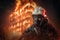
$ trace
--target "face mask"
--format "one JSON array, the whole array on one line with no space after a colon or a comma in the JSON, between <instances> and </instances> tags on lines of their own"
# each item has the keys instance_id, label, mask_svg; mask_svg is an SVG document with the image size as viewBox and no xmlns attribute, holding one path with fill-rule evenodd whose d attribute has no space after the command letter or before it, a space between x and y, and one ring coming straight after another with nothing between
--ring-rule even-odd
<instances>
[{"instance_id":1,"label":"face mask","mask_svg":"<svg viewBox=\"0 0 60 40\"><path fill-rule=\"evenodd\" d=\"M41 18L41 15L33 15L34 24L40 24L41 20L42 16Z\"/></svg>"}]
</instances>

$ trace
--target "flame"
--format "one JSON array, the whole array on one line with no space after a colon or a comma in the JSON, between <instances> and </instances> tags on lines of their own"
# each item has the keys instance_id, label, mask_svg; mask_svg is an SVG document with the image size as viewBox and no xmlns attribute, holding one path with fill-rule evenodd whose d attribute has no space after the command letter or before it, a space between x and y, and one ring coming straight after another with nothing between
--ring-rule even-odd
<instances>
[{"instance_id":1,"label":"flame","mask_svg":"<svg viewBox=\"0 0 60 40\"><path fill-rule=\"evenodd\" d=\"M12 29L12 33L15 33L16 35L16 33L21 35L21 34L33 24L32 12L33 12L36 6L35 2L32 0L16 0L16 7L13 13L12 14L11 13L9 17L10 23L9 31L10 30L11 31Z\"/></svg>"}]
</instances>

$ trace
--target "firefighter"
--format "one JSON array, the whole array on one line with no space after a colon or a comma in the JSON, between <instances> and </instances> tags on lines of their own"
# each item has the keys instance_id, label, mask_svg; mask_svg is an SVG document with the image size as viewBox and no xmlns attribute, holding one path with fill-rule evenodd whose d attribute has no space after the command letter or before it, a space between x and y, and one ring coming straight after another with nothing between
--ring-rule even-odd
<instances>
[{"instance_id":1,"label":"firefighter","mask_svg":"<svg viewBox=\"0 0 60 40\"><path fill-rule=\"evenodd\" d=\"M34 24L24 32L23 36L19 39L22 40L56 40L57 36L57 32L56 29L52 26L53 25L49 23L46 15L43 15L44 11L45 10L41 7L36 7L33 13L32 14L34 22Z\"/></svg>"}]
</instances>

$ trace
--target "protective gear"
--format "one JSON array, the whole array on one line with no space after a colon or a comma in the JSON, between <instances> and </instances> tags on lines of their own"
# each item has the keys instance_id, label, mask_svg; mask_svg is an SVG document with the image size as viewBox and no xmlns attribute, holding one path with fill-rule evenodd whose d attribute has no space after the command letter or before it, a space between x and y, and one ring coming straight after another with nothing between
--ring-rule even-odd
<instances>
[{"instance_id":1,"label":"protective gear","mask_svg":"<svg viewBox=\"0 0 60 40\"><path fill-rule=\"evenodd\" d=\"M46 10L43 8L38 6L34 9L34 13L33 11L32 15L41 15L45 17L48 16L46 14Z\"/></svg>"},{"instance_id":2,"label":"protective gear","mask_svg":"<svg viewBox=\"0 0 60 40\"><path fill-rule=\"evenodd\" d=\"M48 20L42 15L41 9L38 8L37 10L36 9L34 10L35 12L34 11L32 16L33 16L33 19L34 19L34 24L30 28L25 31L24 35L22 37L20 40L24 39L23 40L56 40L56 37L57 37L57 32L56 32L56 29L50 23L48 23ZM37 12L37 11L40 11L40 12ZM36 10L36 11L35 10ZM40 14L39 14L40 13Z\"/></svg>"},{"instance_id":3,"label":"protective gear","mask_svg":"<svg viewBox=\"0 0 60 40\"><path fill-rule=\"evenodd\" d=\"M46 15L44 11L46 11L41 7L36 7L33 13L32 14L34 21L35 25L37 23L37 19L39 21L38 24L42 22L42 18L43 20L45 16ZM44 14L44 15L43 16L43 14Z\"/></svg>"}]
</instances>

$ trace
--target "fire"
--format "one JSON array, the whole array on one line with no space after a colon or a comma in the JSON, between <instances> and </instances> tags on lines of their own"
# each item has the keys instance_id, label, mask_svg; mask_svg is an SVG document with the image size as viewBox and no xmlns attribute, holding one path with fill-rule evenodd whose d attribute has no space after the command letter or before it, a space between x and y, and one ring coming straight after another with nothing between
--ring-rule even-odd
<instances>
[{"instance_id":1,"label":"fire","mask_svg":"<svg viewBox=\"0 0 60 40\"><path fill-rule=\"evenodd\" d=\"M32 13L34 10L36 6L35 2L32 1L34 0L16 0L16 7L13 13L11 14L10 14L9 18L10 24L9 29L11 32L11 33L19 35L22 35L23 32L30 27L33 23Z\"/></svg>"}]
</instances>

